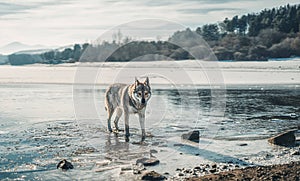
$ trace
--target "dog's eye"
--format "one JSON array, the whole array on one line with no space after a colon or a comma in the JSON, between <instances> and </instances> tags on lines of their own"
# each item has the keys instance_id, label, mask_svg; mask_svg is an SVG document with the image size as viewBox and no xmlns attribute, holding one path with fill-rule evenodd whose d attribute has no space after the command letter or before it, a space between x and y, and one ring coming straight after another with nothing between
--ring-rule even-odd
<instances>
[{"instance_id":1,"label":"dog's eye","mask_svg":"<svg viewBox=\"0 0 300 181\"><path fill-rule=\"evenodd\" d=\"M148 97L148 92L145 92L145 96Z\"/></svg>"},{"instance_id":2,"label":"dog's eye","mask_svg":"<svg viewBox=\"0 0 300 181\"><path fill-rule=\"evenodd\" d=\"M139 92L137 93L138 97L141 97L143 95L141 94L143 93Z\"/></svg>"}]
</instances>

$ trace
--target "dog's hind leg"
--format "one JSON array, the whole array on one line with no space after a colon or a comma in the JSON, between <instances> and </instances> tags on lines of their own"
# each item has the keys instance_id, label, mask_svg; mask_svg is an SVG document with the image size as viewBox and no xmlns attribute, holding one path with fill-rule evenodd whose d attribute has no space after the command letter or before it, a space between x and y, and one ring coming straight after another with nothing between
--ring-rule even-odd
<instances>
[{"instance_id":1,"label":"dog's hind leg","mask_svg":"<svg viewBox=\"0 0 300 181\"><path fill-rule=\"evenodd\" d=\"M120 131L119 130L118 124L119 120L122 115L123 111L121 108L116 108L116 116L114 122L114 124L116 132Z\"/></svg>"}]
</instances>

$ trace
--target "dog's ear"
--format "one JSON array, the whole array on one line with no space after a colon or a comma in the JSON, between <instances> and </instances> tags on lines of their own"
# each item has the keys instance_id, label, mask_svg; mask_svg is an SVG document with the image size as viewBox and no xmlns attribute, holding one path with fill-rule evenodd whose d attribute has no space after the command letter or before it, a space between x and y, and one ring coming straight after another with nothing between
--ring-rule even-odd
<instances>
[{"instance_id":1,"label":"dog's ear","mask_svg":"<svg viewBox=\"0 0 300 181\"><path fill-rule=\"evenodd\" d=\"M138 86L139 82L140 83L137 78L136 76L135 79L135 86Z\"/></svg>"},{"instance_id":2,"label":"dog's ear","mask_svg":"<svg viewBox=\"0 0 300 181\"><path fill-rule=\"evenodd\" d=\"M149 78L147 76L146 79L144 83L145 85L149 86Z\"/></svg>"}]
</instances>

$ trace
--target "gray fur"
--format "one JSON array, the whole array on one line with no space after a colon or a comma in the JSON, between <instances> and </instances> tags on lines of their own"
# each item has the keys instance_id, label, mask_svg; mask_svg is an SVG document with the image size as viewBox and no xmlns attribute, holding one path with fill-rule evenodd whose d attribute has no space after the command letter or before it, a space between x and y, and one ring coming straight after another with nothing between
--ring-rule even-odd
<instances>
[{"instance_id":1,"label":"gray fur","mask_svg":"<svg viewBox=\"0 0 300 181\"><path fill-rule=\"evenodd\" d=\"M125 128L125 136L127 143L129 140L129 114L133 113L139 115L139 120L142 132L142 141L146 140L145 139L145 112L147 104L151 96L151 91L148 76L143 84L136 79L134 84L130 85L122 84L114 84L110 85L106 91L105 96L105 107L108 113L107 126L109 132L112 132L111 121L112 116L116 111L116 116L114 122L114 126L117 132L118 130L118 121L124 112Z\"/></svg>"}]
</instances>

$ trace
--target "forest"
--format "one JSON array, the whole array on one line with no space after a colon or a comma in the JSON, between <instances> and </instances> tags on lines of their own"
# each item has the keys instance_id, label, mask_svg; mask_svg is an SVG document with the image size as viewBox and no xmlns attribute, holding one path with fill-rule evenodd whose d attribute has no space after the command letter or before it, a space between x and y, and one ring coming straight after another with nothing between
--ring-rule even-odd
<instances>
[{"instance_id":1,"label":"forest","mask_svg":"<svg viewBox=\"0 0 300 181\"><path fill-rule=\"evenodd\" d=\"M239 16L235 16L230 19L226 18L221 22L211 24L207 24L198 27L194 30L187 28L186 30L174 32L169 39L182 39L186 38L192 33L196 33L202 36L218 59L220 61L228 60L233 61L266 61L271 58L287 58L300 56L300 4L296 5L288 5L270 9L265 9L259 13L255 13ZM21 54L13 54L8 56L10 64L14 65L18 65L34 63L45 63L49 64L66 63L73 63L79 61L81 56L88 46L100 52L110 48L117 50L105 60L101 61L130 61L138 57L145 55L158 55L170 59L178 60L193 59L194 57L190 55L187 51L182 48L167 41L130 41L132 37L126 37L121 40L114 39L112 42L103 42L98 45L92 45L87 43L83 44L76 44L72 47L61 50L54 50L35 55ZM92 58L84 61L97 61ZM155 56L149 58L155 59Z\"/></svg>"}]
</instances>

